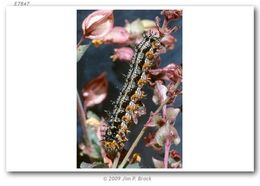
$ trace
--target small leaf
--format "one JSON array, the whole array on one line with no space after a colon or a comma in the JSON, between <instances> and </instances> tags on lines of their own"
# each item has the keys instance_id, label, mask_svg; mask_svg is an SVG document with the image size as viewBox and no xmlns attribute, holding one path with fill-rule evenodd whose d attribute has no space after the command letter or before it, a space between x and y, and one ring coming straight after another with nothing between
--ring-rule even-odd
<instances>
[{"instance_id":1,"label":"small leaf","mask_svg":"<svg viewBox=\"0 0 260 186\"><path fill-rule=\"evenodd\" d=\"M82 57L90 45L80 45L77 49L77 62L79 62Z\"/></svg>"}]
</instances>

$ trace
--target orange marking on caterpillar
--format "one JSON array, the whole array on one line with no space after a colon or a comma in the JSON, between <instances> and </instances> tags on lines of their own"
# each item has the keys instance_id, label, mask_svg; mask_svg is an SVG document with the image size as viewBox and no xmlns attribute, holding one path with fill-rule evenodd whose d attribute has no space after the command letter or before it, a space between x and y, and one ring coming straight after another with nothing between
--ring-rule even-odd
<instances>
[{"instance_id":1,"label":"orange marking on caterpillar","mask_svg":"<svg viewBox=\"0 0 260 186\"><path fill-rule=\"evenodd\" d=\"M139 105L135 104L131 105L128 105L126 108L127 111L132 111L130 112L136 111L139 107Z\"/></svg>"},{"instance_id":2,"label":"orange marking on caterpillar","mask_svg":"<svg viewBox=\"0 0 260 186\"><path fill-rule=\"evenodd\" d=\"M145 62L142 67L143 70L146 71L150 69L152 65L152 62L151 64L148 60L148 62Z\"/></svg>"},{"instance_id":3,"label":"orange marking on caterpillar","mask_svg":"<svg viewBox=\"0 0 260 186\"><path fill-rule=\"evenodd\" d=\"M135 93L131 96L131 100L135 102L145 97L145 95L143 91L142 90L140 94L136 92L137 93Z\"/></svg>"},{"instance_id":4,"label":"orange marking on caterpillar","mask_svg":"<svg viewBox=\"0 0 260 186\"><path fill-rule=\"evenodd\" d=\"M149 52L146 52L145 56L150 60L152 60L154 57L154 53L151 51L147 51Z\"/></svg>"},{"instance_id":5,"label":"orange marking on caterpillar","mask_svg":"<svg viewBox=\"0 0 260 186\"><path fill-rule=\"evenodd\" d=\"M160 42L155 41L153 42L152 43L152 48L156 49L160 48L161 45Z\"/></svg>"},{"instance_id":6,"label":"orange marking on caterpillar","mask_svg":"<svg viewBox=\"0 0 260 186\"><path fill-rule=\"evenodd\" d=\"M126 122L130 122L132 119L132 118L129 114L125 114L122 118L122 120Z\"/></svg>"}]
</instances>

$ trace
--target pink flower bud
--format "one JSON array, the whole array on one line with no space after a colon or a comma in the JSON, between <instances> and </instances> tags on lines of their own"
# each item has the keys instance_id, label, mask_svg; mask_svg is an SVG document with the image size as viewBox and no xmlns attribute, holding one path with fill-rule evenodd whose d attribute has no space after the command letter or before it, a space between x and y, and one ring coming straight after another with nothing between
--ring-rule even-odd
<instances>
[{"instance_id":1,"label":"pink flower bud","mask_svg":"<svg viewBox=\"0 0 260 186\"><path fill-rule=\"evenodd\" d=\"M83 34L85 38L94 39L99 39L103 38L106 34L110 32L113 27L114 22L113 11L111 10L97 10L92 13L85 18L82 24Z\"/></svg>"},{"instance_id":2,"label":"pink flower bud","mask_svg":"<svg viewBox=\"0 0 260 186\"><path fill-rule=\"evenodd\" d=\"M103 40L105 43L114 44L126 44L128 43L129 35L129 34L125 28L121 27L114 27L103 39Z\"/></svg>"},{"instance_id":3,"label":"pink flower bud","mask_svg":"<svg viewBox=\"0 0 260 186\"><path fill-rule=\"evenodd\" d=\"M120 48L114 49L114 55L111 56L112 60L114 61L118 60L125 61L131 61L132 57L133 57L134 53L133 49L128 47L124 47Z\"/></svg>"}]
</instances>

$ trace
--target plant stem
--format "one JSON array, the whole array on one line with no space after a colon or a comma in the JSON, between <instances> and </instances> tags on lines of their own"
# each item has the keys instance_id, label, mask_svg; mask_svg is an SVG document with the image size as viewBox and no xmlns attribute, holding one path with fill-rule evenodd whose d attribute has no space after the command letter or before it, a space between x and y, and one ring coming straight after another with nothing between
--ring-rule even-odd
<instances>
[{"instance_id":1,"label":"plant stem","mask_svg":"<svg viewBox=\"0 0 260 186\"><path fill-rule=\"evenodd\" d=\"M80 122L82 129L83 133L83 137L85 145L88 147L90 146L90 142L87 132L87 126L85 125L86 117L85 112L82 105L80 97L78 91L77 94L77 108L80 120Z\"/></svg>"},{"instance_id":2,"label":"plant stem","mask_svg":"<svg viewBox=\"0 0 260 186\"><path fill-rule=\"evenodd\" d=\"M130 148L127 153L122 162L119 166L119 168L123 168L125 164L125 162L126 164L128 160L134 149L137 145L139 141L143 135L147 127L143 127L143 128L139 134Z\"/></svg>"},{"instance_id":3,"label":"plant stem","mask_svg":"<svg viewBox=\"0 0 260 186\"><path fill-rule=\"evenodd\" d=\"M117 167L119 160L120 156L120 152L118 152L116 157L115 158L113 162L112 168L117 168Z\"/></svg>"},{"instance_id":4,"label":"plant stem","mask_svg":"<svg viewBox=\"0 0 260 186\"><path fill-rule=\"evenodd\" d=\"M169 139L166 139L165 146L164 162L164 168L168 168L168 164L169 154L171 144Z\"/></svg>"}]
</instances>

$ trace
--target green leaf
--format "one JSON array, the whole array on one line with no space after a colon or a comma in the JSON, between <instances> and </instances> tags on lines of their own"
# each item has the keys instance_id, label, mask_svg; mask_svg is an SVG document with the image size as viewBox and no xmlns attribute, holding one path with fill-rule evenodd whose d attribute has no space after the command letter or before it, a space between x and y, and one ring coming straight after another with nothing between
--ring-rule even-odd
<instances>
[{"instance_id":1,"label":"green leaf","mask_svg":"<svg viewBox=\"0 0 260 186\"><path fill-rule=\"evenodd\" d=\"M80 45L77 49L77 62L79 62L79 61L82 57L90 45Z\"/></svg>"}]
</instances>

